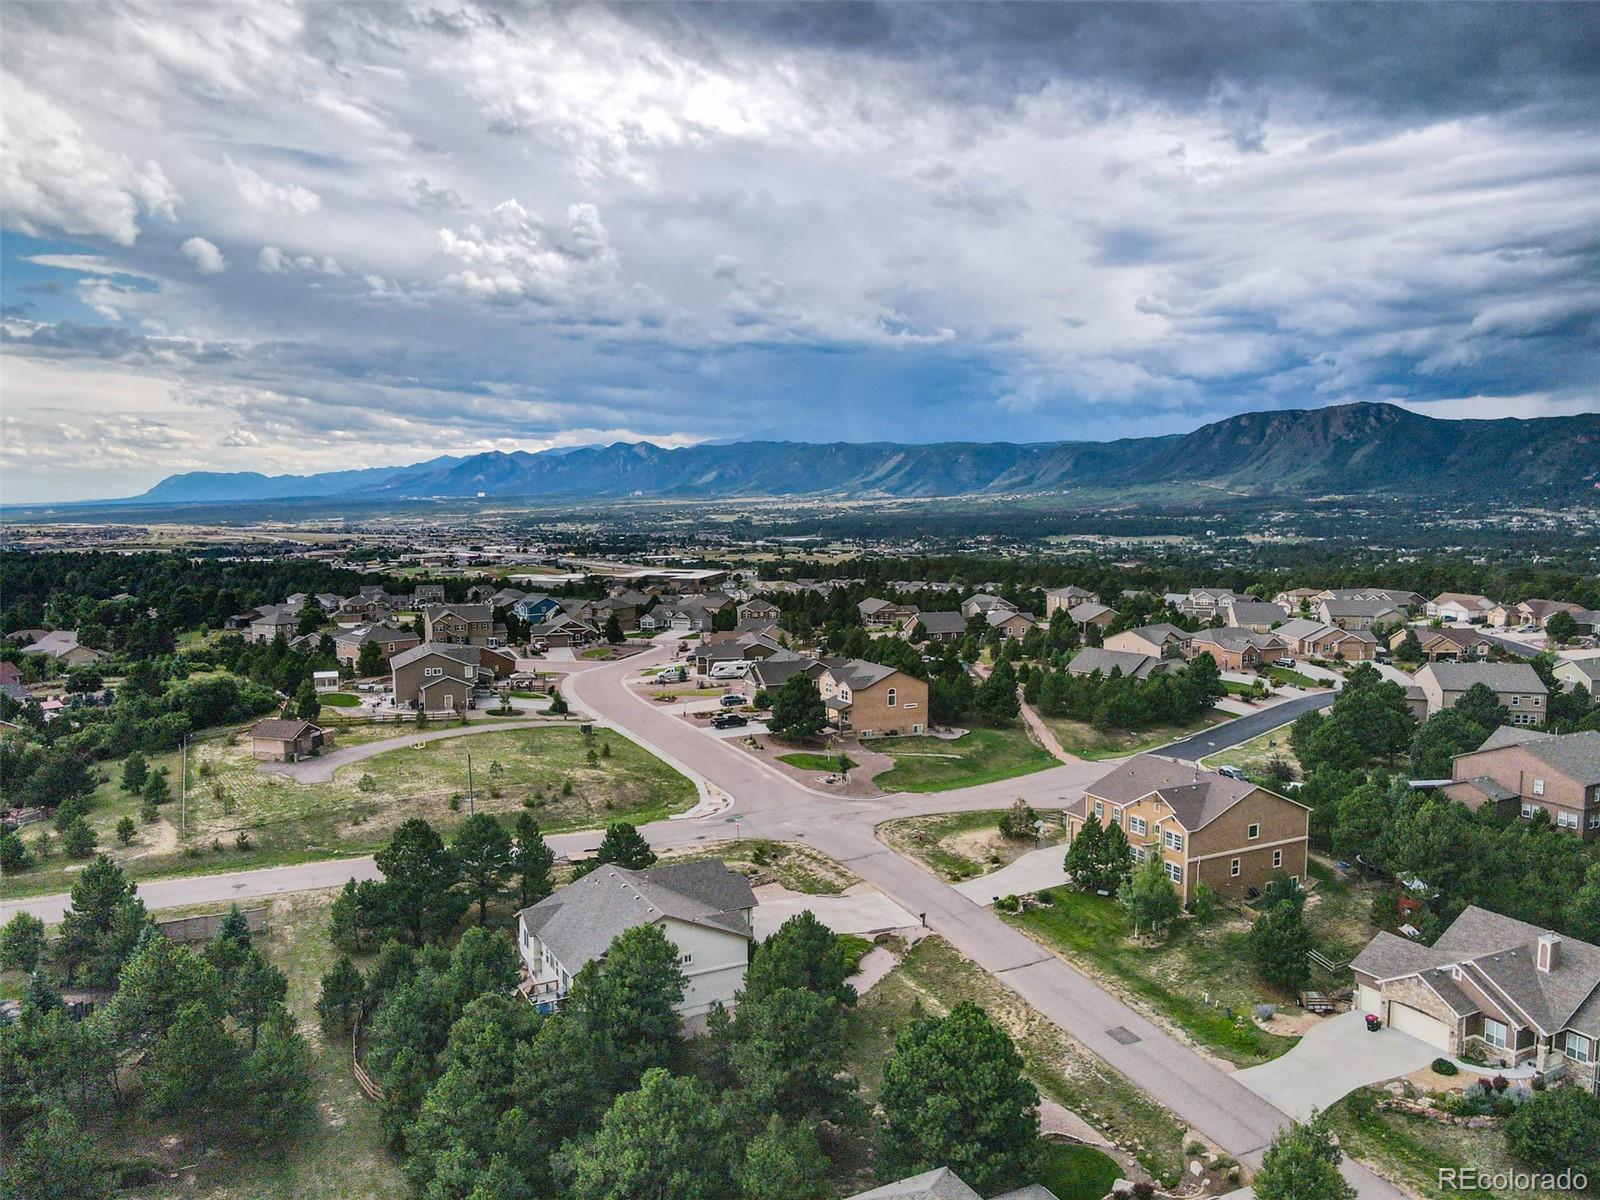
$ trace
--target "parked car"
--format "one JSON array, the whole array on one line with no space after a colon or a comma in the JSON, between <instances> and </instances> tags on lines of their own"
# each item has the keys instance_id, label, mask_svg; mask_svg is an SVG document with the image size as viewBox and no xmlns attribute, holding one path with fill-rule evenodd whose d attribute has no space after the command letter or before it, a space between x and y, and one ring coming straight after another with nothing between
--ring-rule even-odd
<instances>
[{"instance_id":1,"label":"parked car","mask_svg":"<svg viewBox=\"0 0 1600 1200\"><path fill-rule=\"evenodd\" d=\"M1243 771L1237 768L1229 766L1217 767L1217 773L1225 777L1239 781L1247 781L1247 777Z\"/></svg>"},{"instance_id":2,"label":"parked car","mask_svg":"<svg viewBox=\"0 0 1600 1200\"><path fill-rule=\"evenodd\" d=\"M712 718L710 723L713 728L724 729L742 727L748 725L748 718L741 714L729 712L719 713Z\"/></svg>"},{"instance_id":3,"label":"parked car","mask_svg":"<svg viewBox=\"0 0 1600 1200\"><path fill-rule=\"evenodd\" d=\"M731 693L721 697L718 702L721 706L726 708L742 706L745 702L743 696Z\"/></svg>"},{"instance_id":4,"label":"parked car","mask_svg":"<svg viewBox=\"0 0 1600 1200\"><path fill-rule=\"evenodd\" d=\"M1289 658L1282 658L1277 661L1276 665L1280 666L1287 669L1294 669L1297 665L1296 660Z\"/></svg>"}]
</instances>

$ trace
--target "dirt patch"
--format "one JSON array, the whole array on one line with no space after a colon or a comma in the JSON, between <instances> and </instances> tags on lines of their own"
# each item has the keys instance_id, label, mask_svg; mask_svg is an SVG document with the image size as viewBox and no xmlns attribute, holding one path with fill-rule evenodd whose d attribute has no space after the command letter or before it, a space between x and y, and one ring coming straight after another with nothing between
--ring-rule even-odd
<instances>
[{"instance_id":1,"label":"dirt patch","mask_svg":"<svg viewBox=\"0 0 1600 1200\"><path fill-rule=\"evenodd\" d=\"M732 739L733 744L804 786L833 795L855 798L877 798L886 794L872 782L873 776L893 766L895 761L889 756L865 748L854 740L840 739L814 744L785 742L764 733ZM780 761L781 756L797 752L824 754L834 756L844 752L857 764L843 782L824 783L831 772L808 770Z\"/></svg>"}]
</instances>

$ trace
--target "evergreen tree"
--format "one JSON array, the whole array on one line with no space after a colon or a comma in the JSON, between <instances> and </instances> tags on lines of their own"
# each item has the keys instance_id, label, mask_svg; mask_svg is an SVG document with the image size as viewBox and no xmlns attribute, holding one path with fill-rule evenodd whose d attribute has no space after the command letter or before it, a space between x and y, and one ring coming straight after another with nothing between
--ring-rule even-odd
<instances>
[{"instance_id":1,"label":"evergreen tree","mask_svg":"<svg viewBox=\"0 0 1600 1200\"><path fill-rule=\"evenodd\" d=\"M616 612L612 611L609 615L603 629L603 635L608 643L614 645L620 644L626 640L626 636Z\"/></svg>"},{"instance_id":2,"label":"evergreen tree","mask_svg":"<svg viewBox=\"0 0 1600 1200\"><path fill-rule=\"evenodd\" d=\"M18 911L0 931L0 970L13 970L32 974L43 958L46 946L44 923L38 918L24 911Z\"/></svg>"},{"instance_id":3,"label":"evergreen tree","mask_svg":"<svg viewBox=\"0 0 1600 1200\"><path fill-rule=\"evenodd\" d=\"M307 678L298 688L295 699L295 713L301 720L316 721L320 715L322 705L311 679Z\"/></svg>"},{"instance_id":4,"label":"evergreen tree","mask_svg":"<svg viewBox=\"0 0 1600 1200\"><path fill-rule=\"evenodd\" d=\"M0 1192L17 1200L106 1200L112 1193L111 1177L102 1164L93 1139L82 1133L69 1111L63 1106L55 1106L43 1122L38 1122L22 1137L10 1162L0 1172Z\"/></svg>"},{"instance_id":5,"label":"evergreen tree","mask_svg":"<svg viewBox=\"0 0 1600 1200\"><path fill-rule=\"evenodd\" d=\"M466 819L458 830L452 844L452 853L458 865L464 894L468 902L477 904L479 925L486 923L488 905L503 893L506 881L513 869L513 849L510 836L494 816L487 814L474 814Z\"/></svg>"},{"instance_id":6,"label":"evergreen tree","mask_svg":"<svg viewBox=\"0 0 1600 1200\"><path fill-rule=\"evenodd\" d=\"M693 1078L676 1078L663 1069L652 1069L644 1075L637 1090L618 1097L592 1137L574 1147L570 1159L574 1175L571 1193L573 1200L722 1200L730 1194L733 1147L718 1106Z\"/></svg>"},{"instance_id":7,"label":"evergreen tree","mask_svg":"<svg viewBox=\"0 0 1600 1200\"><path fill-rule=\"evenodd\" d=\"M516 840L512 858L512 872L516 878L519 904L523 907L529 906L551 894L553 886L550 874L554 864L554 854L541 834L537 821L532 814L525 811L518 815L516 826Z\"/></svg>"},{"instance_id":8,"label":"evergreen tree","mask_svg":"<svg viewBox=\"0 0 1600 1200\"><path fill-rule=\"evenodd\" d=\"M611 864L631 870L640 870L652 865L658 860L645 839L632 824L625 822L613 822L607 826L604 836L591 862L596 867L603 864Z\"/></svg>"},{"instance_id":9,"label":"evergreen tree","mask_svg":"<svg viewBox=\"0 0 1600 1200\"><path fill-rule=\"evenodd\" d=\"M149 772L146 758L137 750L133 750L125 760L121 775L121 790L136 794L142 791Z\"/></svg>"},{"instance_id":10,"label":"evergreen tree","mask_svg":"<svg viewBox=\"0 0 1600 1200\"><path fill-rule=\"evenodd\" d=\"M846 980L850 972L844 947L837 936L808 909L787 920L753 950L741 998L744 1003L760 1000L781 990L799 988L833 999L841 1005L853 1005L857 999L854 989Z\"/></svg>"},{"instance_id":11,"label":"evergreen tree","mask_svg":"<svg viewBox=\"0 0 1600 1200\"><path fill-rule=\"evenodd\" d=\"M355 666L356 675L363 678L376 676L384 672L385 662L382 650L377 642L369 640L362 643L359 649Z\"/></svg>"},{"instance_id":12,"label":"evergreen tree","mask_svg":"<svg viewBox=\"0 0 1600 1200\"><path fill-rule=\"evenodd\" d=\"M389 844L374 857L384 879L369 893L379 927L394 929L406 935L414 946L421 946L427 937L443 937L456 927L468 900L454 890L459 878L459 866L436 831L422 818L410 818L399 827Z\"/></svg>"},{"instance_id":13,"label":"evergreen tree","mask_svg":"<svg viewBox=\"0 0 1600 1200\"><path fill-rule=\"evenodd\" d=\"M903 1028L885 1065L880 1101L883 1112L883 1169L894 1180L944 1165L983 1195L1019 1185L1032 1169L1038 1136L1038 1093L1024 1076L1022 1059L1008 1034L971 1001L961 1001L943 1018L919 1017Z\"/></svg>"},{"instance_id":14,"label":"evergreen tree","mask_svg":"<svg viewBox=\"0 0 1600 1200\"><path fill-rule=\"evenodd\" d=\"M1342 1157L1322 1116L1316 1114L1308 1123L1293 1122L1274 1136L1263 1157L1262 1167L1256 1174L1253 1185L1258 1200L1353 1200L1357 1193L1342 1177L1337 1167Z\"/></svg>"},{"instance_id":15,"label":"evergreen tree","mask_svg":"<svg viewBox=\"0 0 1600 1200\"><path fill-rule=\"evenodd\" d=\"M1290 992L1302 987L1309 981L1309 964L1307 955L1312 947L1311 935L1299 906L1290 901L1280 901L1267 909L1253 924L1249 937L1251 954L1261 978L1271 985Z\"/></svg>"},{"instance_id":16,"label":"evergreen tree","mask_svg":"<svg viewBox=\"0 0 1600 1200\"><path fill-rule=\"evenodd\" d=\"M79 876L71 891L71 904L60 925L56 956L65 981L96 987L114 987L123 964L134 949L149 921L142 901L137 898L136 889L109 857L102 854L89 864Z\"/></svg>"},{"instance_id":17,"label":"evergreen tree","mask_svg":"<svg viewBox=\"0 0 1600 1200\"><path fill-rule=\"evenodd\" d=\"M797 673L784 682L773 696L772 711L767 727L774 735L787 740L803 740L816 736L826 726L827 712L816 683L803 673Z\"/></svg>"},{"instance_id":18,"label":"evergreen tree","mask_svg":"<svg viewBox=\"0 0 1600 1200\"><path fill-rule=\"evenodd\" d=\"M747 1143L737 1174L740 1200L824 1200L829 1195L828 1178L829 1163L811 1129L802 1122L791 1123L774 1114L762 1131Z\"/></svg>"},{"instance_id":19,"label":"evergreen tree","mask_svg":"<svg viewBox=\"0 0 1600 1200\"><path fill-rule=\"evenodd\" d=\"M1142 932L1157 936L1163 934L1179 916L1181 905L1178 896L1166 874L1164 862L1153 854L1124 881L1118 893L1118 900L1133 923L1135 937Z\"/></svg>"},{"instance_id":20,"label":"evergreen tree","mask_svg":"<svg viewBox=\"0 0 1600 1200\"><path fill-rule=\"evenodd\" d=\"M1020 712L1016 675L1009 661L1002 658L976 691L974 707L977 713L992 722L999 724L1005 723L1017 717Z\"/></svg>"},{"instance_id":21,"label":"evergreen tree","mask_svg":"<svg viewBox=\"0 0 1600 1200\"><path fill-rule=\"evenodd\" d=\"M755 1000L744 999L734 1014L731 1064L740 1089L740 1107L758 1123L770 1113L789 1119L825 1118L844 1124L852 1109L854 1082L845 1072L841 1010L836 1000L805 989L782 989Z\"/></svg>"},{"instance_id":22,"label":"evergreen tree","mask_svg":"<svg viewBox=\"0 0 1600 1200\"><path fill-rule=\"evenodd\" d=\"M567 996L564 1011L570 1013L591 1044L604 1052L592 1065L598 1083L613 1096L634 1087L647 1069L669 1064L681 1038L681 1023L676 1010L683 997L684 977L677 950L658 925L636 925L614 938L604 959L589 962L579 971Z\"/></svg>"},{"instance_id":23,"label":"evergreen tree","mask_svg":"<svg viewBox=\"0 0 1600 1200\"><path fill-rule=\"evenodd\" d=\"M349 1032L361 1008L365 992L365 980L348 955L341 955L333 968L322 976L316 1010L325 1029L341 1033Z\"/></svg>"}]
</instances>

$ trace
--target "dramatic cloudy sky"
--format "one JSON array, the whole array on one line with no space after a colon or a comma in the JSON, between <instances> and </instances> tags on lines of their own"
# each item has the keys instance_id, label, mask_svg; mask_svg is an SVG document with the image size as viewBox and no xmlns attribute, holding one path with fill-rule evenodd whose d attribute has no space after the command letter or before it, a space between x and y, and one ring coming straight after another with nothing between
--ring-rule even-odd
<instances>
[{"instance_id":1,"label":"dramatic cloudy sky","mask_svg":"<svg viewBox=\"0 0 1600 1200\"><path fill-rule=\"evenodd\" d=\"M1600 24L1591 5L893 6L534 8L474 5L12 3L0 7L4 325L0 497L8 501L128 494L177 469L299 471L405 462L439 454L637 439L1049 439L1173 432L1239 411L1388 398L1440 416L1562 413L1600 408Z\"/></svg>"}]
</instances>

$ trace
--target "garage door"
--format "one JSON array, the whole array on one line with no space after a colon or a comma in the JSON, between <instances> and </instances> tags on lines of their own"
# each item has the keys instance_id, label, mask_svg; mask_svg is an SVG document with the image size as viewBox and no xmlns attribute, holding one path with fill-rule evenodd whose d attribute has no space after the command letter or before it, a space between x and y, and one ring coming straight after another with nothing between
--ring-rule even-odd
<instances>
[{"instance_id":1,"label":"garage door","mask_svg":"<svg viewBox=\"0 0 1600 1200\"><path fill-rule=\"evenodd\" d=\"M1445 1051L1449 1050L1450 1030L1444 1023L1415 1008L1391 1000L1389 1007L1389 1023L1393 1028Z\"/></svg>"},{"instance_id":2,"label":"garage door","mask_svg":"<svg viewBox=\"0 0 1600 1200\"><path fill-rule=\"evenodd\" d=\"M1356 990L1356 1007L1358 1011L1368 1014L1383 1014L1383 1003L1380 993L1375 989L1359 984Z\"/></svg>"}]
</instances>

